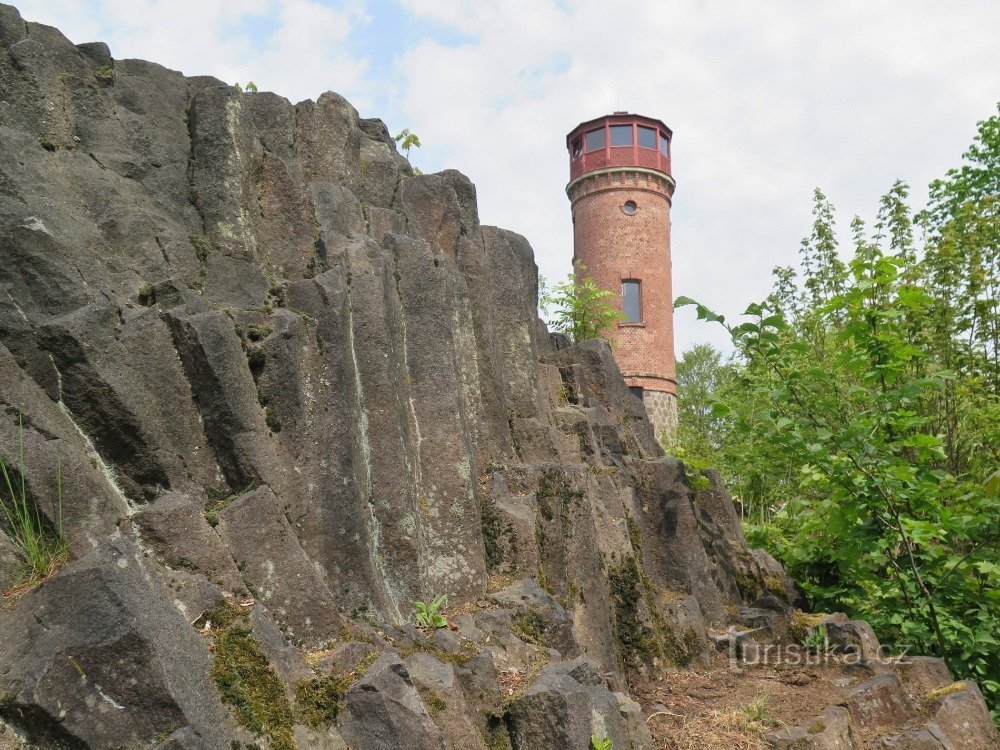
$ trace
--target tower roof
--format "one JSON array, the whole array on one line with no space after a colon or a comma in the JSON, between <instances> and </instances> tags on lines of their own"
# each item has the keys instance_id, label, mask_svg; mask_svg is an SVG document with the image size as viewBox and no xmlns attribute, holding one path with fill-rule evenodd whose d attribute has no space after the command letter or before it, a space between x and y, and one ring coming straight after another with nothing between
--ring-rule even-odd
<instances>
[{"instance_id":1,"label":"tower roof","mask_svg":"<svg viewBox=\"0 0 1000 750\"><path fill-rule=\"evenodd\" d=\"M641 115L620 111L580 123L567 136L566 143L571 159L571 181L588 172L614 168L631 167L654 170L670 175L670 154L672 131L662 120Z\"/></svg>"}]
</instances>

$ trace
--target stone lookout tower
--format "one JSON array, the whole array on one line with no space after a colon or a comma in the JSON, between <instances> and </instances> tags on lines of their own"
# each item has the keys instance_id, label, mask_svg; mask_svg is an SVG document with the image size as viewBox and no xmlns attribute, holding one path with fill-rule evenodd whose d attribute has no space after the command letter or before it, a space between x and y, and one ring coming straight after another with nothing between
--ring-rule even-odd
<instances>
[{"instance_id":1,"label":"stone lookout tower","mask_svg":"<svg viewBox=\"0 0 1000 750\"><path fill-rule=\"evenodd\" d=\"M671 130L659 120L620 111L578 125L567 137L570 160L570 181L566 189L571 202L574 227L574 269L579 273L583 268L600 288L615 292L617 303L625 317L609 335L614 342L614 356L632 393L644 402L657 435L675 430L677 412L670 244L670 208L675 185L670 166Z\"/></svg>"}]
</instances>

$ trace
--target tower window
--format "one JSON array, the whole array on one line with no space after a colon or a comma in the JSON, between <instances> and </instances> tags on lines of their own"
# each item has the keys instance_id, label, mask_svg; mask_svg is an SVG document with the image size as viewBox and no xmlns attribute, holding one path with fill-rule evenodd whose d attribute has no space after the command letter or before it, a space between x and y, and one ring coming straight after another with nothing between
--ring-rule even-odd
<instances>
[{"instance_id":1,"label":"tower window","mask_svg":"<svg viewBox=\"0 0 1000 750\"><path fill-rule=\"evenodd\" d=\"M611 146L615 147L620 146L631 146L633 143L633 129L631 125L616 125L610 127L611 135Z\"/></svg>"},{"instance_id":2,"label":"tower window","mask_svg":"<svg viewBox=\"0 0 1000 750\"><path fill-rule=\"evenodd\" d=\"M588 152L596 151L604 149L606 144L606 136L605 131L603 128L590 131L585 134L585 150Z\"/></svg>"},{"instance_id":3,"label":"tower window","mask_svg":"<svg viewBox=\"0 0 1000 750\"><path fill-rule=\"evenodd\" d=\"M661 153L665 156L669 156L669 140L663 133L659 133L659 149Z\"/></svg>"},{"instance_id":4,"label":"tower window","mask_svg":"<svg viewBox=\"0 0 1000 750\"><path fill-rule=\"evenodd\" d=\"M630 323L642 323L641 304L641 281L637 280L622 280L622 309L625 316L625 322Z\"/></svg>"},{"instance_id":5,"label":"tower window","mask_svg":"<svg viewBox=\"0 0 1000 750\"><path fill-rule=\"evenodd\" d=\"M573 140L572 147L572 154L574 159L580 156L582 152L582 142L580 137Z\"/></svg>"},{"instance_id":6,"label":"tower window","mask_svg":"<svg viewBox=\"0 0 1000 750\"><path fill-rule=\"evenodd\" d=\"M644 148L653 149L657 149L657 132L655 129L641 126L637 127L638 133L638 145Z\"/></svg>"},{"instance_id":7,"label":"tower window","mask_svg":"<svg viewBox=\"0 0 1000 750\"><path fill-rule=\"evenodd\" d=\"M637 211L637 205L635 201L629 200L622 205L622 211L628 215L634 215Z\"/></svg>"},{"instance_id":8,"label":"tower window","mask_svg":"<svg viewBox=\"0 0 1000 750\"><path fill-rule=\"evenodd\" d=\"M644 389L640 386L629 386L629 390L633 396L637 398L641 401L643 401L643 393Z\"/></svg>"}]
</instances>

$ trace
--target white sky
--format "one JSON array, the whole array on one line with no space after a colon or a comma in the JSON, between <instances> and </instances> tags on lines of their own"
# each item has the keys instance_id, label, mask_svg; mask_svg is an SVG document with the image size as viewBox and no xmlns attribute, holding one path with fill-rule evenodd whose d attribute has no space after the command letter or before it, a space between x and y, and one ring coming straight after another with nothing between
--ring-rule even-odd
<instances>
[{"instance_id":1,"label":"white sky","mask_svg":"<svg viewBox=\"0 0 1000 750\"><path fill-rule=\"evenodd\" d=\"M923 203L927 183L958 163L974 134L976 121L992 115L1000 96L1000 3L994 0L829 2L712 0L634 0L628 3L559 0L174 0L27 0L16 4L25 18L56 25L75 42L107 40L116 58L143 57L190 74L214 74L227 81L250 81L298 101L331 89L348 97L365 116L381 116L393 132L409 126L425 144L412 158L425 172L454 166L477 184L482 221L516 230L531 240L542 273L552 280L568 272L572 240L569 207L564 191L569 169L563 137L579 122L618 109L659 117L674 130L673 256L675 294L689 295L730 316L768 293L772 266L794 262L800 238L809 231L811 190L819 185L835 203L844 232L855 213L870 218L880 195L899 177L912 184L914 203ZM721 334L684 311L677 318L678 351L702 339L723 343Z\"/></svg>"}]
</instances>

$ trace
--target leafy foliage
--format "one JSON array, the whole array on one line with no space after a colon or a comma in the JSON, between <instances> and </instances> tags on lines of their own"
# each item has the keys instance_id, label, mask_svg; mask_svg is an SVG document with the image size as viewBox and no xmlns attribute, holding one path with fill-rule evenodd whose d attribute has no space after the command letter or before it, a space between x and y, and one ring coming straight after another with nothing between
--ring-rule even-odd
<instances>
[{"instance_id":1,"label":"leafy foliage","mask_svg":"<svg viewBox=\"0 0 1000 750\"><path fill-rule=\"evenodd\" d=\"M421 148L421 143L419 137L408 129L404 129L398 134L394 138L409 159L410 148Z\"/></svg>"},{"instance_id":2,"label":"leafy foliage","mask_svg":"<svg viewBox=\"0 0 1000 750\"><path fill-rule=\"evenodd\" d=\"M440 613L447 604L447 596L443 594L436 597L430 602L417 601L414 606L416 611L416 623L418 627L426 629L440 629L448 626L448 619Z\"/></svg>"},{"instance_id":3,"label":"leafy foliage","mask_svg":"<svg viewBox=\"0 0 1000 750\"><path fill-rule=\"evenodd\" d=\"M1000 355L1000 114L979 125L977 140L965 156L967 163L931 185L929 206L914 219L907 204L908 186L898 181L882 199L871 232L859 218L852 223L853 249L849 263L840 259L831 203L816 190L813 229L800 248L801 278L790 268L777 268L775 289L767 300L747 307L744 322L734 325L690 299L680 298L677 305L696 305L699 317L727 327L736 350L735 363L696 397L698 409L681 412L681 448L716 459L742 505L749 541L766 547L785 564L817 609L844 609L871 622L884 639L944 657L959 677L978 680L997 716L1000 701ZM719 361L700 351L701 361Z\"/></svg>"},{"instance_id":4,"label":"leafy foliage","mask_svg":"<svg viewBox=\"0 0 1000 750\"><path fill-rule=\"evenodd\" d=\"M586 268L581 265L576 273L569 274L565 280L549 287L540 279L539 306L543 312L550 315L550 325L555 331L569 335L577 343L596 338L607 338L606 332L626 317L614 304L616 296L614 292L600 288L586 272Z\"/></svg>"},{"instance_id":5,"label":"leafy foliage","mask_svg":"<svg viewBox=\"0 0 1000 750\"><path fill-rule=\"evenodd\" d=\"M725 421L717 415L716 395L721 392L726 382L734 373L734 366L723 361L723 354L708 344L697 344L685 352L676 364L677 388L685 396L679 403L678 428L668 447L671 452L697 468L712 466L718 463L725 436Z\"/></svg>"},{"instance_id":6,"label":"leafy foliage","mask_svg":"<svg viewBox=\"0 0 1000 750\"><path fill-rule=\"evenodd\" d=\"M600 738L596 735L592 735L591 738L590 743L592 750L613 750L613 741L608 738Z\"/></svg>"}]
</instances>

